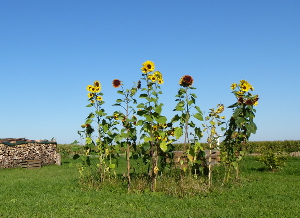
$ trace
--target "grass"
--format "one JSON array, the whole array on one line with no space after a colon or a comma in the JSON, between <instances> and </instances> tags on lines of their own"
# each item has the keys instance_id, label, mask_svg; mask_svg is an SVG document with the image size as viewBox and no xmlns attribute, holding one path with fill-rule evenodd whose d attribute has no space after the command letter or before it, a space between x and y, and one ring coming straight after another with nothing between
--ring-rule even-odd
<instances>
[{"instance_id":1,"label":"grass","mask_svg":"<svg viewBox=\"0 0 300 218\"><path fill-rule=\"evenodd\" d=\"M285 168L280 172L272 173L265 170L262 164L255 161L254 157L248 157L241 163L242 180L234 184L221 188L216 188L213 192L193 197L180 198L158 192L154 193L149 192L137 194L127 194L113 188L96 191L82 189L78 183L78 172L73 161L65 159L62 166L53 165L31 170L25 169L0 169L0 217L295 217L299 216L300 206L300 158L290 158ZM214 174L218 176L219 171L217 169Z\"/></svg>"}]
</instances>

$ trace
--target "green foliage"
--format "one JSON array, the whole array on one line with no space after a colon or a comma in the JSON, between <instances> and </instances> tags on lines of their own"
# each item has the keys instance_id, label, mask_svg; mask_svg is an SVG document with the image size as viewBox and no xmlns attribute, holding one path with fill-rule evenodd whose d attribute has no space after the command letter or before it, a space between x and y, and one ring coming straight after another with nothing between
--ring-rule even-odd
<instances>
[{"instance_id":1,"label":"green foliage","mask_svg":"<svg viewBox=\"0 0 300 218\"><path fill-rule=\"evenodd\" d=\"M265 144L265 145L260 147L258 151L260 155L257 156L258 161L259 161L265 164L268 170L270 170L274 171L279 170L286 166L287 156L287 155L283 150L283 149L273 144Z\"/></svg>"}]
</instances>

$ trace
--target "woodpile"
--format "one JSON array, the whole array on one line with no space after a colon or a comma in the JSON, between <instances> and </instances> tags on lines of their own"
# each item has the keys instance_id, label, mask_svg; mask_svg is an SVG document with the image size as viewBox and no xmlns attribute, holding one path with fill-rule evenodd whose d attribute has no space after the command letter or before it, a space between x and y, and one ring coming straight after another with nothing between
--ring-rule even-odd
<instances>
[{"instance_id":1,"label":"woodpile","mask_svg":"<svg viewBox=\"0 0 300 218\"><path fill-rule=\"evenodd\" d=\"M41 165L54 164L56 163L57 155L56 151L57 143L52 141L42 140L30 140L23 138L14 139L10 138L0 139L0 168L6 168L21 167L26 161L31 160L41 160Z\"/></svg>"}]
</instances>

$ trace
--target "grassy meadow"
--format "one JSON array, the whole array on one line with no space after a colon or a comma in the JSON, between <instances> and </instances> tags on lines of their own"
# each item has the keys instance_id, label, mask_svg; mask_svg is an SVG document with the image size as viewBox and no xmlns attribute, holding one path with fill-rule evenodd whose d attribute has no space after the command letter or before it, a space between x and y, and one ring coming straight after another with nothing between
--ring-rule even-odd
<instances>
[{"instance_id":1,"label":"grassy meadow","mask_svg":"<svg viewBox=\"0 0 300 218\"><path fill-rule=\"evenodd\" d=\"M74 160L65 158L61 166L53 165L45 166L39 169L24 169L20 168L0 170L0 217L298 217L300 209L300 157L288 158L287 166L280 171L273 173L265 170L264 165L256 161L254 157L248 156L241 163L241 180L221 188L216 180L215 187L208 192L191 197L178 197L160 192L154 193L148 192L128 194L124 191L112 186L97 190L84 188L78 182L79 174ZM223 171L215 167L216 178Z\"/></svg>"}]
</instances>

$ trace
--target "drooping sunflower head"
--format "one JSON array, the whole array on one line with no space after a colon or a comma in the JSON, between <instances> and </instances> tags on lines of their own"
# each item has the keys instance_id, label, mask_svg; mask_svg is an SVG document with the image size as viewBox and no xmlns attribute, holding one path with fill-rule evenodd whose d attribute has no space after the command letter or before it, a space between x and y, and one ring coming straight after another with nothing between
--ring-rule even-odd
<instances>
[{"instance_id":1,"label":"drooping sunflower head","mask_svg":"<svg viewBox=\"0 0 300 218\"><path fill-rule=\"evenodd\" d=\"M147 61L142 64L143 67L141 69L143 73L146 73L154 71L155 67L154 63L151 61Z\"/></svg>"},{"instance_id":2,"label":"drooping sunflower head","mask_svg":"<svg viewBox=\"0 0 300 218\"><path fill-rule=\"evenodd\" d=\"M187 87L193 86L192 85L194 81L192 77L188 75L186 75L182 77L181 78L179 82L180 86Z\"/></svg>"},{"instance_id":3,"label":"drooping sunflower head","mask_svg":"<svg viewBox=\"0 0 300 218\"><path fill-rule=\"evenodd\" d=\"M94 86L97 87L101 87L101 85L99 81L97 80L95 81L94 82Z\"/></svg>"},{"instance_id":4,"label":"drooping sunflower head","mask_svg":"<svg viewBox=\"0 0 300 218\"><path fill-rule=\"evenodd\" d=\"M97 96L96 100L99 101L103 101L103 97L101 96Z\"/></svg>"},{"instance_id":5,"label":"drooping sunflower head","mask_svg":"<svg viewBox=\"0 0 300 218\"><path fill-rule=\"evenodd\" d=\"M236 83L232 83L231 85L231 89L234 90L237 86L237 84Z\"/></svg>"},{"instance_id":6,"label":"drooping sunflower head","mask_svg":"<svg viewBox=\"0 0 300 218\"><path fill-rule=\"evenodd\" d=\"M122 81L121 81L118 79L114 79L112 83L112 84L114 88L118 88L122 85Z\"/></svg>"},{"instance_id":7,"label":"drooping sunflower head","mask_svg":"<svg viewBox=\"0 0 300 218\"><path fill-rule=\"evenodd\" d=\"M162 79L163 78L161 73L159 71L155 71L157 72L154 72L154 76L158 79Z\"/></svg>"}]
</instances>

